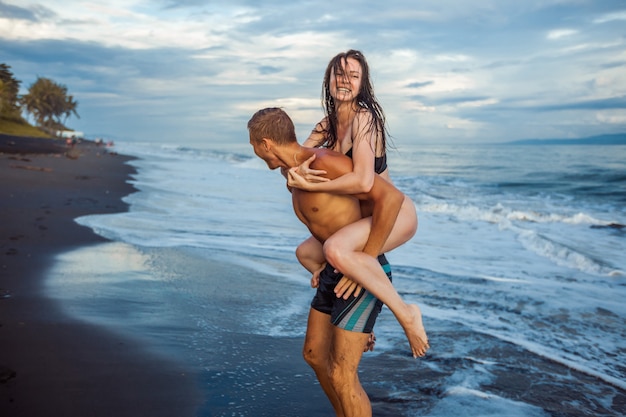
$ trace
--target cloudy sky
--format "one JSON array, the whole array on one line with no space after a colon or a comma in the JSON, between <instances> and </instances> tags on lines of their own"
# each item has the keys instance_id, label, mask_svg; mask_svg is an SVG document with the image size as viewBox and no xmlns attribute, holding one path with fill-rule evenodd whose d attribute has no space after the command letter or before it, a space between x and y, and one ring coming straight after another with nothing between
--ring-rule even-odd
<instances>
[{"instance_id":1,"label":"cloudy sky","mask_svg":"<svg viewBox=\"0 0 626 417\"><path fill-rule=\"evenodd\" d=\"M322 116L320 102L321 82L328 60L337 53L352 48L362 50L370 63L376 94L385 109L395 143L498 142L524 138L571 138L626 131L626 3L622 0L337 0L82 0L0 0L0 61L10 65L15 77L22 82L22 94L40 75L65 85L78 102L79 119L69 118L68 125L91 136L106 136L119 139L172 141L182 143L241 140L247 138L246 123L253 112L265 106L283 106L295 120L300 137L305 135Z\"/></svg>"}]
</instances>

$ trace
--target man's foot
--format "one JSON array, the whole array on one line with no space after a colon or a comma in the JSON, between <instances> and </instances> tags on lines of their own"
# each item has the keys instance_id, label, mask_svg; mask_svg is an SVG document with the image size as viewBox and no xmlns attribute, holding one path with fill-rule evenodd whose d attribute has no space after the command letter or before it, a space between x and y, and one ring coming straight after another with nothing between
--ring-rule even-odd
<instances>
[{"instance_id":1,"label":"man's foot","mask_svg":"<svg viewBox=\"0 0 626 417\"><path fill-rule=\"evenodd\" d=\"M417 305L412 304L408 306L411 310L412 316L411 320L404 329L410 345L412 352L414 358L423 357L428 349L430 348L424 326L423 325L421 311Z\"/></svg>"}]
</instances>

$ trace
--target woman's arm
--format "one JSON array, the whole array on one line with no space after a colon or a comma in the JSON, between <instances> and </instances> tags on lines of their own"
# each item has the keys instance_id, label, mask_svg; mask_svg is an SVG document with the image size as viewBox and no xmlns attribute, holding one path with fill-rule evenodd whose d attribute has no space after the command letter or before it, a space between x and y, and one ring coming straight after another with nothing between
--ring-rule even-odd
<instances>
[{"instance_id":1,"label":"woman's arm","mask_svg":"<svg viewBox=\"0 0 626 417\"><path fill-rule=\"evenodd\" d=\"M339 194L356 194L369 192L373 185L375 173L374 168L376 143L378 138L376 133L370 124L371 116L369 112L359 112L355 117L352 124L353 140L352 149L353 171L330 181L320 182L310 182L302 174L300 168L292 168L289 173L288 180L288 186L316 192L327 192Z\"/></svg>"}]
</instances>

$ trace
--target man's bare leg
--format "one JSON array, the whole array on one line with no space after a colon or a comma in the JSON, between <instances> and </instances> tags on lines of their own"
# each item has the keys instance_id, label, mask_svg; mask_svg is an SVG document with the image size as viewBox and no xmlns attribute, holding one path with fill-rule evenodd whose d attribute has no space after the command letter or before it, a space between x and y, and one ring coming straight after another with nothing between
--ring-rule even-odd
<instances>
[{"instance_id":1,"label":"man's bare leg","mask_svg":"<svg viewBox=\"0 0 626 417\"><path fill-rule=\"evenodd\" d=\"M333 340L335 326L331 324L329 315L320 312L314 309L310 309L303 351L303 356L306 362L312 367L323 390L330 401L335 411L337 417L345 417L341 403L337 394L331 382L331 348Z\"/></svg>"},{"instance_id":2,"label":"man's bare leg","mask_svg":"<svg viewBox=\"0 0 626 417\"><path fill-rule=\"evenodd\" d=\"M331 354L332 360L331 367L331 382L338 397L344 413L345 417L372 417L371 405L367 395L360 383L358 376L358 368L363 352L362 346L367 340L370 334L347 331L333 326L334 332Z\"/></svg>"}]
</instances>

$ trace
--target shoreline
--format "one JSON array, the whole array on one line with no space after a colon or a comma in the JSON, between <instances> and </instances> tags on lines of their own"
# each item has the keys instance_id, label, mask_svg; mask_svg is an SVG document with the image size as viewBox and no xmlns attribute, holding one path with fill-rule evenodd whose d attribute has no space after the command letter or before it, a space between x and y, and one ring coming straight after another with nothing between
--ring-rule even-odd
<instances>
[{"instance_id":1,"label":"shoreline","mask_svg":"<svg viewBox=\"0 0 626 417\"><path fill-rule=\"evenodd\" d=\"M84 140L71 147L58 140L0 135L0 169L3 179L0 189L0 211L4 219L0 234L0 406L3 416L38 416L50 414L68 416L173 416L193 415L203 402L195 374L178 362L149 353L142 344L100 327L81 322L64 314L56 301L48 298L43 290L47 272L52 265L56 255L76 248L108 241L86 227L79 225L73 220L81 215L122 212L129 208L121 199L136 190L129 182L136 170L126 163L134 158L116 154L91 141Z\"/></svg>"}]
</instances>

